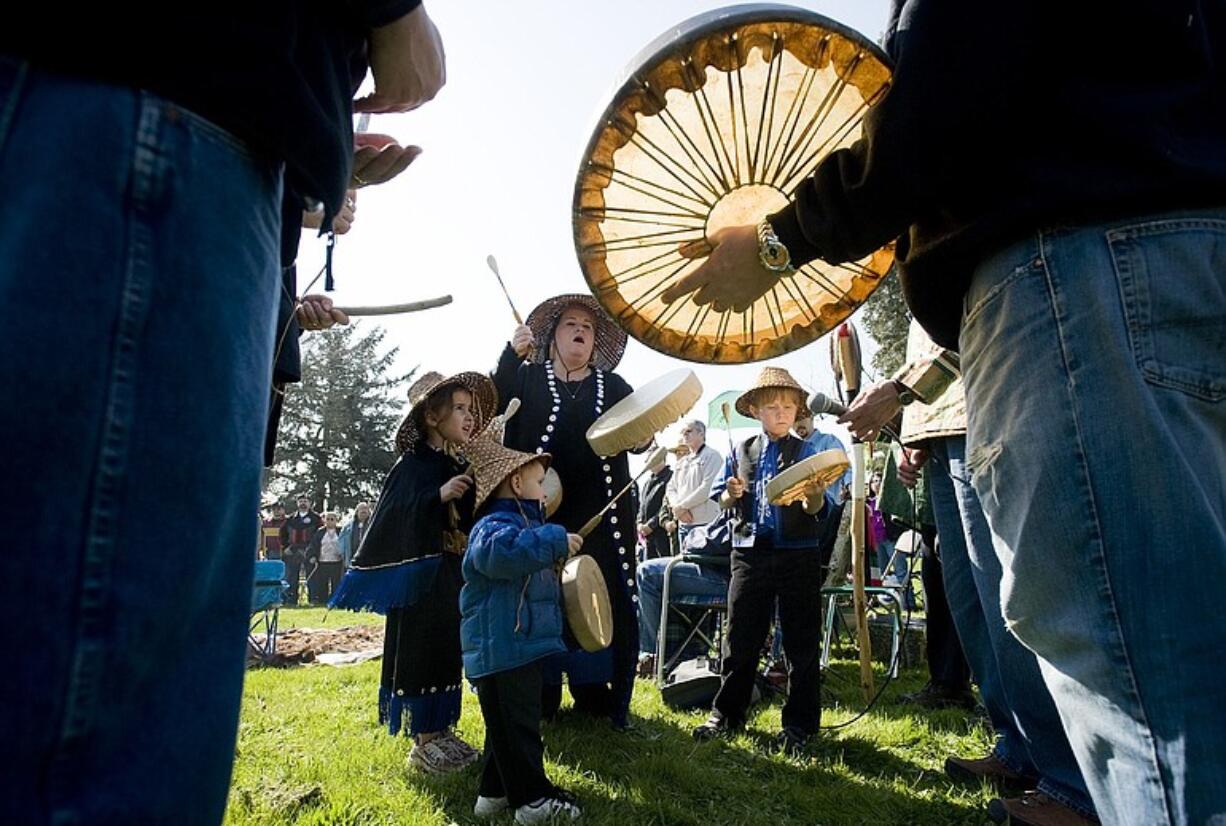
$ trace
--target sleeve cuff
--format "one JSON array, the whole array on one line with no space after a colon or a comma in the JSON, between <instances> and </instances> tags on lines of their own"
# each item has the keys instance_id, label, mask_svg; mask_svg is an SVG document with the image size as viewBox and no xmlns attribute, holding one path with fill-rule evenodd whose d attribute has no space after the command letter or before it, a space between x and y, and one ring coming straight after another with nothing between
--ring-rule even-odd
<instances>
[{"instance_id":1,"label":"sleeve cuff","mask_svg":"<svg viewBox=\"0 0 1226 826\"><path fill-rule=\"evenodd\" d=\"M792 266L797 268L821 257L820 252L804 235L797 212L797 205L793 203L767 218L779 239L787 249L790 255Z\"/></svg>"}]
</instances>

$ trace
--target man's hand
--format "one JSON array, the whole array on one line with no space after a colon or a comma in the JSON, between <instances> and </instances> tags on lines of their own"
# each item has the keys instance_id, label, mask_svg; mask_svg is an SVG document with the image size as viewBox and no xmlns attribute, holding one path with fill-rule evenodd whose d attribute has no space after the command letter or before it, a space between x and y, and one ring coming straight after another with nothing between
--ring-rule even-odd
<instances>
[{"instance_id":1,"label":"man's hand","mask_svg":"<svg viewBox=\"0 0 1226 826\"><path fill-rule=\"evenodd\" d=\"M902 484L908 488L914 488L918 481L918 476L929 455L929 451L924 448L917 448L911 449L903 448L903 457L897 468L897 477Z\"/></svg>"},{"instance_id":2,"label":"man's hand","mask_svg":"<svg viewBox=\"0 0 1226 826\"><path fill-rule=\"evenodd\" d=\"M675 533L677 529L677 522L674 520L666 520L663 524L664 529L669 536Z\"/></svg>"},{"instance_id":3,"label":"man's hand","mask_svg":"<svg viewBox=\"0 0 1226 826\"><path fill-rule=\"evenodd\" d=\"M439 488L441 502L445 503L459 499L468 491L472 484L472 478L466 475L459 475L452 478Z\"/></svg>"},{"instance_id":4,"label":"man's hand","mask_svg":"<svg viewBox=\"0 0 1226 826\"><path fill-rule=\"evenodd\" d=\"M331 298L324 295L310 294L302 298L297 309L297 316L299 324L303 330L312 331L327 329L337 324L347 325L351 319L343 312L334 308Z\"/></svg>"},{"instance_id":5,"label":"man's hand","mask_svg":"<svg viewBox=\"0 0 1226 826\"><path fill-rule=\"evenodd\" d=\"M644 523L640 523L638 526L638 532L641 536L645 538L651 535L654 529L650 524Z\"/></svg>"},{"instance_id":6,"label":"man's hand","mask_svg":"<svg viewBox=\"0 0 1226 826\"><path fill-rule=\"evenodd\" d=\"M422 152L421 148L416 146L401 146L392 136L376 133L356 133L355 138L355 148L351 181L351 186L355 188L381 184L391 180L403 172Z\"/></svg>"},{"instance_id":7,"label":"man's hand","mask_svg":"<svg viewBox=\"0 0 1226 826\"><path fill-rule=\"evenodd\" d=\"M679 508L675 510L675 515L680 523L687 524L693 522L694 518L691 510L686 508Z\"/></svg>"},{"instance_id":8,"label":"man's hand","mask_svg":"<svg viewBox=\"0 0 1226 826\"><path fill-rule=\"evenodd\" d=\"M583 537L578 534L567 533L568 557L573 557L579 553L584 543Z\"/></svg>"},{"instance_id":9,"label":"man's hand","mask_svg":"<svg viewBox=\"0 0 1226 826\"><path fill-rule=\"evenodd\" d=\"M337 235L342 235L348 232L356 218L356 190L350 189L346 194L346 198L341 210L333 220L332 229ZM313 212L303 211L302 226L308 229L319 229L323 218L323 210Z\"/></svg>"},{"instance_id":10,"label":"man's hand","mask_svg":"<svg viewBox=\"0 0 1226 826\"><path fill-rule=\"evenodd\" d=\"M726 491L732 498L737 499L741 498L745 491L745 483L738 477L730 477L726 483Z\"/></svg>"},{"instance_id":11,"label":"man's hand","mask_svg":"<svg viewBox=\"0 0 1226 826\"><path fill-rule=\"evenodd\" d=\"M857 396L846 412L836 420L840 423L845 424L853 435L865 442L875 441L883 426L889 423L902 408L897 388L893 381L889 379L879 382Z\"/></svg>"},{"instance_id":12,"label":"man's hand","mask_svg":"<svg viewBox=\"0 0 1226 826\"><path fill-rule=\"evenodd\" d=\"M389 24L373 30L369 36L369 61L375 85L373 93L354 101L354 112L386 113L410 111L433 99L446 81L445 55L440 35L422 5Z\"/></svg>"},{"instance_id":13,"label":"man's hand","mask_svg":"<svg viewBox=\"0 0 1226 826\"><path fill-rule=\"evenodd\" d=\"M511 346L514 351L521 359L527 357L530 353L533 347L535 337L531 328L525 325L521 325L514 330L511 342Z\"/></svg>"},{"instance_id":14,"label":"man's hand","mask_svg":"<svg viewBox=\"0 0 1226 826\"><path fill-rule=\"evenodd\" d=\"M709 240L713 246L706 261L693 272L668 288L660 297L668 304L693 292L693 302L698 305L710 304L713 311L722 313L730 309L736 312L743 312L776 284L782 275L763 268L759 254L757 227L750 225L720 229ZM684 249L681 254L691 257Z\"/></svg>"}]
</instances>

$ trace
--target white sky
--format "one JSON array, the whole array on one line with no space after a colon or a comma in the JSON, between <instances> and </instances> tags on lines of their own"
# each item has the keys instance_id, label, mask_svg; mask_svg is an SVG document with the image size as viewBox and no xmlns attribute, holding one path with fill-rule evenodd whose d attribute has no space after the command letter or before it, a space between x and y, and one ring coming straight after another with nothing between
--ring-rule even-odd
<instances>
[{"instance_id":1,"label":"white sky","mask_svg":"<svg viewBox=\"0 0 1226 826\"><path fill-rule=\"evenodd\" d=\"M382 305L451 293L455 302L446 308L384 319L388 344L401 347L398 369L491 370L514 327L512 316L484 259L494 253L517 307L524 317L541 300L561 292L587 292L573 245L570 209L580 155L626 64L654 38L692 16L723 5L709 0L569 0L436 0L426 5L442 34L447 55L448 82L436 99L412 114L373 116L369 128L425 150L406 173L390 183L360 191L356 225L339 240L334 254L338 303ZM694 415L706 419L706 402L724 390L748 387L761 365L727 366L692 365L661 355L632 340L618 371L633 387L677 366L693 366L706 391ZM886 24L887 0L828 0L799 3L878 40ZM803 385L833 394L826 338L772 363L786 367ZM323 263L323 243L305 232L300 253L300 289ZM859 324L866 355L875 348ZM712 432L713 445L724 446L725 439ZM833 428L846 442L847 432Z\"/></svg>"}]
</instances>

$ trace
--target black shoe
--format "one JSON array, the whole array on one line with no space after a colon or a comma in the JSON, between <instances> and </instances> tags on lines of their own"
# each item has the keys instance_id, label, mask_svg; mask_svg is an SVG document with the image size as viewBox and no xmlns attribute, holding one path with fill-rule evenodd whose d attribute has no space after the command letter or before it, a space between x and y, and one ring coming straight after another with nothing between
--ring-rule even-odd
<instances>
[{"instance_id":1,"label":"black shoe","mask_svg":"<svg viewBox=\"0 0 1226 826\"><path fill-rule=\"evenodd\" d=\"M728 722L727 718L712 714L705 722L694 729L692 733L695 740L702 741L708 741L716 738L734 736L743 726Z\"/></svg>"},{"instance_id":2,"label":"black shoe","mask_svg":"<svg viewBox=\"0 0 1226 826\"><path fill-rule=\"evenodd\" d=\"M785 727L775 740L775 746L777 750L788 756L797 757L805 753L808 737L802 730L794 727Z\"/></svg>"},{"instance_id":3,"label":"black shoe","mask_svg":"<svg viewBox=\"0 0 1226 826\"><path fill-rule=\"evenodd\" d=\"M900 702L907 704L912 704L932 709L959 708L970 711L976 707L977 701L972 691L967 686L953 687L936 684L930 681L917 692L905 694L900 697Z\"/></svg>"}]
</instances>

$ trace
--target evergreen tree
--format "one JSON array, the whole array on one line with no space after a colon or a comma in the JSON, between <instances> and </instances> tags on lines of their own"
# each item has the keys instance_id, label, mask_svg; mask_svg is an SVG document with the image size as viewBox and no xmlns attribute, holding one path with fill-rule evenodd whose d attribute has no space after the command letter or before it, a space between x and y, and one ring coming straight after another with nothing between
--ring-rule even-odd
<instances>
[{"instance_id":1,"label":"evergreen tree","mask_svg":"<svg viewBox=\"0 0 1226 826\"><path fill-rule=\"evenodd\" d=\"M863 318L865 328L879 347L872 357L872 367L881 379L890 376L904 364L908 329L911 317L903 298L899 278L893 269L865 304Z\"/></svg>"},{"instance_id":2,"label":"evergreen tree","mask_svg":"<svg viewBox=\"0 0 1226 826\"><path fill-rule=\"evenodd\" d=\"M380 326L367 332L357 323L306 336L302 351L302 383L288 385L276 452L267 487L270 493L285 500L302 491L311 497L317 508L346 512L360 501L374 502L395 459L393 439L405 410L404 392L396 392L413 375L397 376L388 374L399 348L379 352L386 333Z\"/></svg>"}]
</instances>

